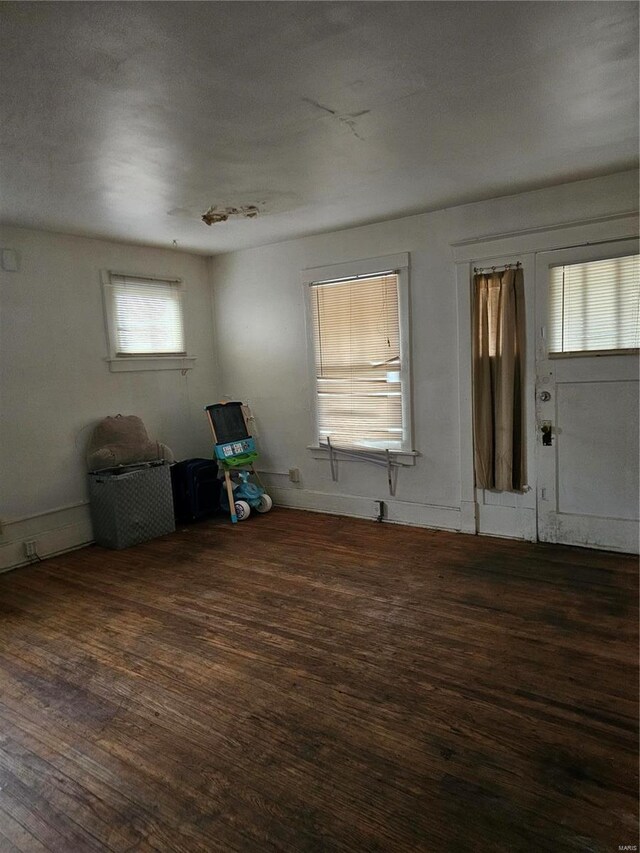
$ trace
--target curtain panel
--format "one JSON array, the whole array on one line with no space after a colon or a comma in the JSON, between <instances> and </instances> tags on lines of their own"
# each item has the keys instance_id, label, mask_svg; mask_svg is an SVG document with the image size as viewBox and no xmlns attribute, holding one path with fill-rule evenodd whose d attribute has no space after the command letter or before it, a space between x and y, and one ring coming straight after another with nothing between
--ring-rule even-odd
<instances>
[{"instance_id":1,"label":"curtain panel","mask_svg":"<svg viewBox=\"0 0 640 853\"><path fill-rule=\"evenodd\" d=\"M475 478L477 487L505 491L522 491L526 479L523 406L525 335L524 280L522 268L518 267L487 273L476 273L473 283L473 401Z\"/></svg>"}]
</instances>

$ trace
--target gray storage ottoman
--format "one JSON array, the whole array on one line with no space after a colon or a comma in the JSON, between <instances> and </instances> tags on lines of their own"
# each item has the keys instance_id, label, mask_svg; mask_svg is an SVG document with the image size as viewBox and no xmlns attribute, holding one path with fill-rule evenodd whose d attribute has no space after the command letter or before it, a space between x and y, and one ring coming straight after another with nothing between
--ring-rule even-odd
<instances>
[{"instance_id":1,"label":"gray storage ottoman","mask_svg":"<svg viewBox=\"0 0 640 853\"><path fill-rule=\"evenodd\" d=\"M89 475L89 495L94 537L97 544L114 549L122 549L174 531L175 527L173 503L169 465L163 462L110 469Z\"/></svg>"}]
</instances>

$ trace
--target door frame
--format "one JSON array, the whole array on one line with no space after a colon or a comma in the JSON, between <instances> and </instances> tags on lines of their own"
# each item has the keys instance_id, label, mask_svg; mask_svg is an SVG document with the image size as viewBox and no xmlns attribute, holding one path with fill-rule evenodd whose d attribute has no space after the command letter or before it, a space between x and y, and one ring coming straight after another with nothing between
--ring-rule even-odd
<instances>
[{"instance_id":1,"label":"door frame","mask_svg":"<svg viewBox=\"0 0 640 853\"><path fill-rule=\"evenodd\" d=\"M530 388L535 395L536 364L535 353L535 320L537 316L535 295L536 267L535 255L542 252L606 243L638 237L640 226L638 213L629 211L609 216L560 225L488 236L451 243L457 300L458 340L460 495L460 528L462 532L498 535L537 541L537 474L535 454L535 398L530 396ZM530 257L525 273L525 287L529 303L526 307L527 327L527 362L525 372L525 383L528 407L527 424L527 438L528 492L510 506L487 511L479 510L479 495L475 487L473 446L471 289L474 265L497 265L496 261L506 263L513 257L525 264L525 255Z\"/></svg>"}]
</instances>

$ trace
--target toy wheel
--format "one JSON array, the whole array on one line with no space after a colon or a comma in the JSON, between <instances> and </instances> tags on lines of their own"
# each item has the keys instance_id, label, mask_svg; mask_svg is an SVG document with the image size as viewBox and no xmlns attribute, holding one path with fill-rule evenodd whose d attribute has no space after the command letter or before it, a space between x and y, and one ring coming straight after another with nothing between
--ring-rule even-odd
<instances>
[{"instance_id":1,"label":"toy wheel","mask_svg":"<svg viewBox=\"0 0 640 853\"><path fill-rule=\"evenodd\" d=\"M251 510L250 506L247 502L243 500L235 501L235 510L238 521L242 521L249 517Z\"/></svg>"},{"instance_id":2,"label":"toy wheel","mask_svg":"<svg viewBox=\"0 0 640 853\"><path fill-rule=\"evenodd\" d=\"M255 508L257 512L261 513L265 513L272 509L273 504L272 500L268 494L262 494L259 499L259 503Z\"/></svg>"}]
</instances>

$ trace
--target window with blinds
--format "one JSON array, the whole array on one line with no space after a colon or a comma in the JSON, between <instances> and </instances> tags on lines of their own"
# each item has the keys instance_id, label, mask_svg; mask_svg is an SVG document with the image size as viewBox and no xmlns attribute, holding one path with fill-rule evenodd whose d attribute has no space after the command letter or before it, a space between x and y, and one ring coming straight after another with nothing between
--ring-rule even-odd
<instances>
[{"instance_id":1,"label":"window with blinds","mask_svg":"<svg viewBox=\"0 0 640 853\"><path fill-rule=\"evenodd\" d=\"M549 354L556 354L577 352L626 350L640 348L640 256L636 255L558 266L550 268L548 342Z\"/></svg>"},{"instance_id":2,"label":"window with blinds","mask_svg":"<svg viewBox=\"0 0 640 853\"><path fill-rule=\"evenodd\" d=\"M112 344L115 357L148 356L186 356L181 285L178 281L154 280L111 274L110 279L110 309Z\"/></svg>"},{"instance_id":3,"label":"window with blinds","mask_svg":"<svg viewBox=\"0 0 640 853\"><path fill-rule=\"evenodd\" d=\"M310 290L317 391L317 413L318 439L340 446L403 450L403 391L400 337L398 276L394 271L379 274L313 283Z\"/></svg>"}]
</instances>

